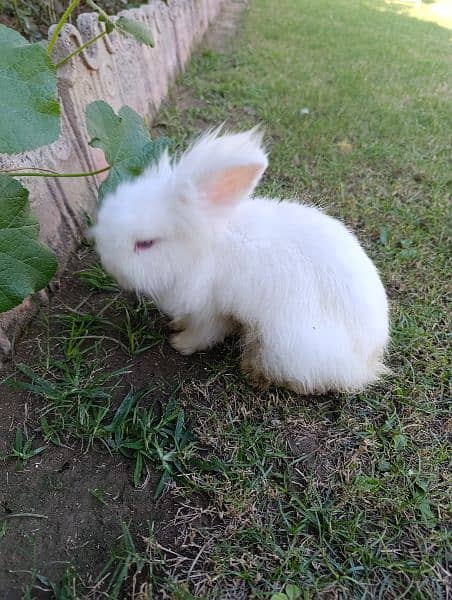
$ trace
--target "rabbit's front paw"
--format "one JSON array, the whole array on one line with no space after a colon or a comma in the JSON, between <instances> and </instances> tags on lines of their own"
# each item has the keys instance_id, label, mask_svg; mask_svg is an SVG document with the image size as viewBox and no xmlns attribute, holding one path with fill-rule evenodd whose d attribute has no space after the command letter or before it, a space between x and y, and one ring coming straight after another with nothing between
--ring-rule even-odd
<instances>
[{"instance_id":1,"label":"rabbit's front paw","mask_svg":"<svg viewBox=\"0 0 452 600\"><path fill-rule=\"evenodd\" d=\"M200 343L198 338L194 332L190 330L186 329L179 333L172 335L170 339L170 343L173 348L179 352L184 355L188 355L192 354L198 350L204 349Z\"/></svg>"},{"instance_id":2,"label":"rabbit's front paw","mask_svg":"<svg viewBox=\"0 0 452 600\"><path fill-rule=\"evenodd\" d=\"M186 319L182 318L178 318L171 320L168 324L168 326L171 331L178 332L182 332L188 328L188 322Z\"/></svg>"}]
</instances>

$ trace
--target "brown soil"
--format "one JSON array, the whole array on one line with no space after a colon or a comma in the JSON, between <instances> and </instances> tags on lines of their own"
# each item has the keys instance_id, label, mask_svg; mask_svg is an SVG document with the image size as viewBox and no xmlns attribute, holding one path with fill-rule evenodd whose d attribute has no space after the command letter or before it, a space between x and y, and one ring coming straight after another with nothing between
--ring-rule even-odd
<instances>
[{"instance_id":1,"label":"brown soil","mask_svg":"<svg viewBox=\"0 0 452 600\"><path fill-rule=\"evenodd\" d=\"M24 586L31 581L33 571L57 581L68 564L73 563L87 584L91 584L106 563L120 533L120 522L129 523L133 535L147 535L147 522L155 521L157 540L166 548L177 548L184 534L183 528L175 522L182 520L191 499L177 497L177 493L168 490L157 502L152 498L160 474L152 472L145 488L141 490L134 487L132 481L133 463L118 455L110 455L99 447L85 451L79 443L70 442L68 447L47 446L46 451L30 460L22 470L10 457L0 464L0 524L6 517L8 530L0 542L0 598L11 600L22 597ZM89 288L72 275L90 264L92 256L82 252L75 257L50 304L34 322L17 345L11 364L2 374L0 389L0 455L5 456L11 451L16 427L22 427L31 434L37 423L42 402L36 395L13 389L4 380L17 371L17 365L23 363L32 366L40 361L45 353L47 334L44 325L49 318L51 336L58 333L58 326L52 316L77 306L84 301L84 310L95 314L112 296L101 292L89 298ZM203 383L208 373L205 355L184 357L176 353L167 342L136 357L117 392L118 401L131 384L137 389L144 387L151 381L161 381L163 393L186 381ZM108 349L108 371L130 364L130 359L119 346ZM91 490L98 488L105 492L106 506L93 496ZM196 496L192 501L200 510L209 500ZM35 513L44 517L9 517L17 513ZM123 317L106 312L104 317L113 322ZM38 436L36 445L44 445ZM165 327L161 320L156 327ZM191 527L198 525L191 520Z\"/></svg>"}]
</instances>

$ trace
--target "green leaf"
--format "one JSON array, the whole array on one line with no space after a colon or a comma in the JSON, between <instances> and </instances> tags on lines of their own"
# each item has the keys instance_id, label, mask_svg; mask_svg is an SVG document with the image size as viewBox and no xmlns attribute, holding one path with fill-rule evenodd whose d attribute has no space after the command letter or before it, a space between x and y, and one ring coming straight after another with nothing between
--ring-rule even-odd
<instances>
[{"instance_id":1,"label":"green leaf","mask_svg":"<svg viewBox=\"0 0 452 600\"><path fill-rule=\"evenodd\" d=\"M417 476L414 482L415 487L418 488L419 491L425 493L428 491L428 484L427 482L422 480L418 477Z\"/></svg>"},{"instance_id":2,"label":"green leaf","mask_svg":"<svg viewBox=\"0 0 452 600\"><path fill-rule=\"evenodd\" d=\"M176 424L174 436L177 447L183 438L185 419L185 414L183 409L182 408L179 412Z\"/></svg>"},{"instance_id":3,"label":"green leaf","mask_svg":"<svg viewBox=\"0 0 452 600\"><path fill-rule=\"evenodd\" d=\"M115 431L118 427L127 417L139 398L139 394L134 394L133 390L129 390L127 394L116 411L114 416L110 425L105 428L109 431Z\"/></svg>"},{"instance_id":4,"label":"green leaf","mask_svg":"<svg viewBox=\"0 0 452 600\"><path fill-rule=\"evenodd\" d=\"M87 106L86 111L87 129L91 137L90 146L103 149L107 161L111 168L108 176L99 189L99 201L103 200L106 194L113 192L122 181L129 180L141 174L146 167L158 160L163 151L169 146L169 139L162 137L152 141L144 121L137 113L127 106L122 107L117 116L109 105L102 101L96 101Z\"/></svg>"},{"instance_id":5,"label":"green leaf","mask_svg":"<svg viewBox=\"0 0 452 600\"><path fill-rule=\"evenodd\" d=\"M288 600L297 600L299 599L301 595L301 591L299 587L299 586L290 583L285 586L285 590L284 590L286 597L287 595Z\"/></svg>"},{"instance_id":6,"label":"green leaf","mask_svg":"<svg viewBox=\"0 0 452 600\"><path fill-rule=\"evenodd\" d=\"M121 447L130 449L141 450L144 448L144 444L143 440L135 440L133 441L127 441L122 443Z\"/></svg>"},{"instance_id":7,"label":"green leaf","mask_svg":"<svg viewBox=\"0 0 452 600\"><path fill-rule=\"evenodd\" d=\"M407 438L405 435L401 434L396 434L393 439L394 445L394 449L397 451L403 450L406 447L407 443Z\"/></svg>"},{"instance_id":8,"label":"green leaf","mask_svg":"<svg viewBox=\"0 0 452 600\"><path fill-rule=\"evenodd\" d=\"M437 521L435 516L430 507L428 500L424 498L420 500L418 504L422 519L426 527L431 528L435 527Z\"/></svg>"},{"instance_id":9,"label":"green leaf","mask_svg":"<svg viewBox=\"0 0 452 600\"><path fill-rule=\"evenodd\" d=\"M117 29L122 33L128 34L135 38L135 40L150 47L154 47L154 42L152 37L149 31L141 22L124 17L120 16L115 23Z\"/></svg>"},{"instance_id":10,"label":"green leaf","mask_svg":"<svg viewBox=\"0 0 452 600\"><path fill-rule=\"evenodd\" d=\"M33 149L51 143L58 137L60 129L60 108L57 96L57 85L56 70L47 53L45 46L39 43L30 44L16 32L0 24L0 151L11 154Z\"/></svg>"},{"instance_id":11,"label":"green leaf","mask_svg":"<svg viewBox=\"0 0 452 600\"><path fill-rule=\"evenodd\" d=\"M389 237L389 233L387 228L386 227L382 227L380 231L380 243L385 246L388 245Z\"/></svg>"},{"instance_id":12,"label":"green leaf","mask_svg":"<svg viewBox=\"0 0 452 600\"><path fill-rule=\"evenodd\" d=\"M38 241L39 225L37 220L31 213L28 202L28 191L16 180L0 172L0 313L8 310L19 304L27 297L33 293L45 287L56 271L57 265L55 257L47 247Z\"/></svg>"},{"instance_id":13,"label":"green leaf","mask_svg":"<svg viewBox=\"0 0 452 600\"><path fill-rule=\"evenodd\" d=\"M19 33L13 29L9 28L4 25L0 25L0 48L4 49L10 47L24 46L28 45L27 40Z\"/></svg>"},{"instance_id":14,"label":"green leaf","mask_svg":"<svg viewBox=\"0 0 452 600\"><path fill-rule=\"evenodd\" d=\"M171 477L171 476L170 472L165 470L162 475L156 487L154 494L154 499L156 499L160 497L163 492L168 481Z\"/></svg>"},{"instance_id":15,"label":"green leaf","mask_svg":"<svg viewBox=\"0 0 452 600\"><path fill-rule=\"evenodd\" d=\"M378 463L378 469L383 472L385 472L390 471L391 467L391 465L386 459L382 458Z\"/></svg>"},{"instance_id":16,"label":"green leaf","mask_svg":"<svg viewBox=\"0 0 452 600\"><path fill-rule=\"evenodd\" d=\"M288 600L286 594L279 592L272 594L270 600Z\"/></svg>"},{"instance_id":17,"label":"green leaf","mask_svg":"<svg viewBox=\"0 0 452 600\"><path fill-rule=\"evenodd\" d=\"M141 452L137 452L136 458L133 477L133 482L135 487L138 487L140 480L143 468L143 456Z\"/></svg>"},{"instance_id":18,"label":"green leaf","mask_svg":"<svg viewBox=\"0 0 452 600\"><path fill-rule=\"evenodd\" d=\"M356 477L355 482L356 487L360 490L365 492L369 492L380 489L381 484L380 480L374 477L363 475L361 474Z\"/></svg>"},{"instance_id":19,"label":"green leaf","mask_svg":"<svg viewBox=\"0 0 452 600\"><path fill-rule=\"evenodd\" d=\"M23 436L21 428L17 428L16 431L14 449L18 451L21 451L23 447Z\"/></svg>"},{"instance_id":20,"label":"green leaf","mask_svg":"<svg viewBox=\"0 0 452 600\"><path fill-rule=\"evenodd\" d=\"M45 446L42 447L39 447L32 450L28 453L29 458L33 457L41 453L48 448Z\"/></svg>"}]
</instances>

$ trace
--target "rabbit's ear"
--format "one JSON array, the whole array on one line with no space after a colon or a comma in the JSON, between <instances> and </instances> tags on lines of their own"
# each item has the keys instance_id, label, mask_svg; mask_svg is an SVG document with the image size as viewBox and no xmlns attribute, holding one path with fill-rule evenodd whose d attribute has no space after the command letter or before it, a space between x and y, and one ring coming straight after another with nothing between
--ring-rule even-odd
<instances>
[{"instance_id":1,"label":"rabbit's ear","mask_svg":"<svg viewBox=\"0 0 452 600\"><path fill-rule=\"evenodd\" d=\"M181 158L175 170L181 186L186 188L187 181L191 183L199 196L211 206L222 207L231 206L248 197L253 191L266 168L268 163L262 140L262 133L256 128L241 133L220 135L221 127L203 135L194 142Z\"/></svg>"},{"instance_id":2,"label":"rabbit's ear","mask_svg":"<svg viewBox=\"0 0 452 600\"><path fill-rule=\"evenodd\" d=\"M235 204L243 198L248 197L254 189L266 167L261 164L250 164L248 165L243 165L228 167L216 174L210 176L208 182L200 184L200 190L210 204L219 206Z\"/></svg>"}]
</instances>

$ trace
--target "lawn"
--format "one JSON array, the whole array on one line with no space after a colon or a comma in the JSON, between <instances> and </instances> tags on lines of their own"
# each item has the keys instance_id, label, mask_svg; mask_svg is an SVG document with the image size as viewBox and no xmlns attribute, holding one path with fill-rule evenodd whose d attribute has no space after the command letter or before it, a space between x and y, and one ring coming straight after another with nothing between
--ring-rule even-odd
<instances>
[{"instance_id":1,"label":"lawn","mask_svg":"<svg viewBox=\"0 0 452 600\"><path fill-rule=\"evenodd\" d=\"M259 192L315 204L350 224L379 268L391 301L392 340L388 360L393 373L368 393L351 396L298 397L280 389L256 394L239 373L237 340L197 357L179 357L168 345L164 319L147 303L122 294L96 263L89 245L78 252L58 294L17 346L13 364L3 379L0 396L0 449L3 453L0 528L0 597L22 588L25 599L36 597L38 588L50 590L57 599L87 598L270 599L305 598L446 598L450 590L450 415L447 290L450 274L448 228L451 192L452 71L450 17L434 9L447 3L412 4L367 0L254 0L244 14L235 38L200 50L153 123L153 133L171 136L180 150L196 132L225 120L234 129L264 124L270 152L270 166Z\"/></svg>"}]
</instances>

